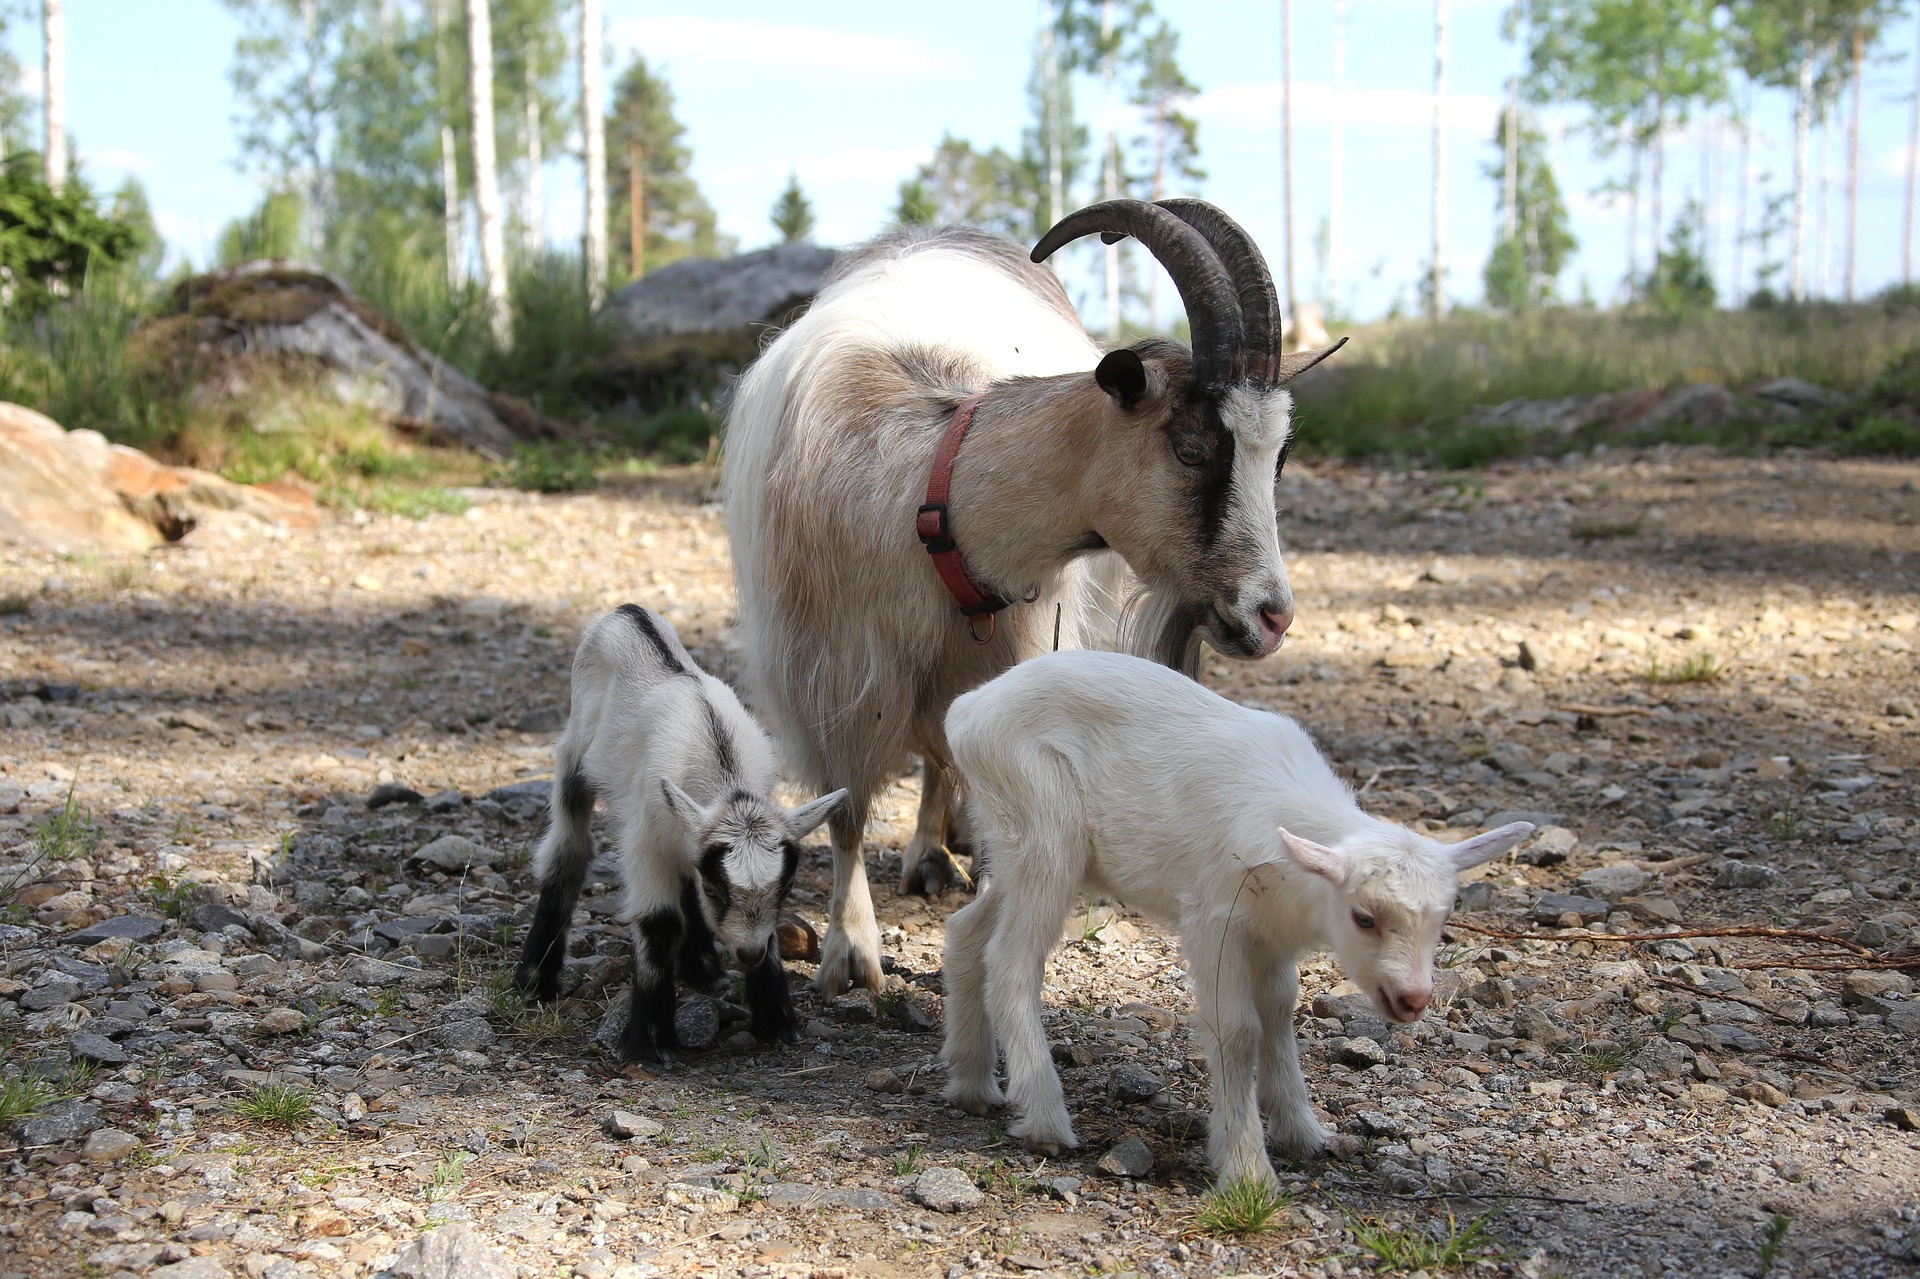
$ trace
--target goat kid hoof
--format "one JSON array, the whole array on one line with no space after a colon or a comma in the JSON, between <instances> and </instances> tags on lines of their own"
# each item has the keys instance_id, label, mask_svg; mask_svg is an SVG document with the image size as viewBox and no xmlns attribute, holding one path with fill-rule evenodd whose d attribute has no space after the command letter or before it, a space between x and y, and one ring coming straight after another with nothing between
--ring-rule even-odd
<instances>
[{"instance_id":1,"label":"goat kid hoof","mask_svg":"<svg viewBox=\"0 0 1920 1279\"><path fill-rule=\"evenodd\" d=\"M955 867L950 856L941 849L928 850L915 865L904 868L898 887L900 894L933 897L943 894L955 879Z\"/></svg>"},{"instance_id":2,"label":"goat kid hoof","mask_svg":"<svg viewBox=\"0 0 1920 1279\"><path fill-rule=\"evenodd\" d=\"M997 1088L984 1092L971 1090L946 1094L944 1098L949 1104L971 1115L984 1117L996 1108L1004 1103L1004 1097Z\"/></svg>"},{"instance_id":3,"label":"goat kid hoof","mask_svg":"<svg viewBox=\"0 0 1920 1279\"><path fill-rule=\"evenodd\" d=\"M551 1003L559 997L559 983L557 974L549 978L537 968L529 968L523 965L515 969L512 980L513 987L525 1000L541 1003Z\"/></svg>"},{"instance_id":4,"label":"goat kid hoof","mask_svg":"<svg viewBox=\"0 0 1920 1279\"><path fill-rule=\"evenodd\" d=\"M1068 1150L1077 1148L1078 1144L1077 1140L1056 1141L1032 1137L1023 1137L1022 1146L1030 1153L1050 1158L1058 1158Z\"/></svg>"}]
</instances>

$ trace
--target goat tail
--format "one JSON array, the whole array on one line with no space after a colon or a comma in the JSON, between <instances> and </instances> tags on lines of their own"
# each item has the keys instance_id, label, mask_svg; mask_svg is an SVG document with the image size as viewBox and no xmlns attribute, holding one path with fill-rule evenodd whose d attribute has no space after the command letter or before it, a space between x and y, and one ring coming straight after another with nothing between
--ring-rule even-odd
<instances>
[{"instance_id":1,"label":"goat tail","mask_svg":"<svg viewBox=\"0 0 1920 1279\"><path fill-rule=\"evenodd\" d=\"M1159 663L1193 678L1198 678L1202 642L1194 609L1168 594L1143 588L1128 600L1119 620L1119 645L1121 651Z\"/></svg>"}]
</instances>

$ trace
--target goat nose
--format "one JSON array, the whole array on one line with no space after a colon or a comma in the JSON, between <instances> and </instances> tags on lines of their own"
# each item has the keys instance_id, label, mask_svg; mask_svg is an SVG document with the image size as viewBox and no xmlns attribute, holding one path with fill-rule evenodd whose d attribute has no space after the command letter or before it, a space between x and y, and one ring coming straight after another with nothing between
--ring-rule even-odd
<instances>
[{"instance_id":1,"label":"goat nose","mask_svg":"<svg viewBox=\"0 0 1920 1279\"><path fill-rule=\"evenodd\" d=\"M749 968L759 963L764 956L767 948L763 946L741 946L736 949L737 958L743 967Z\"/></svg>"},{"instance_id":2,"label":"goat nose","mask_svg":"<svg viewBox=\"0 0 1920 1279\"><path fill-rule=\"evenodd\" d=\"M1418 1018L1431 1003L1431 990L1425 990L1401 992L1397 997L1396 1002L1400 1011L1407 1015L1409 1019Z\"/></svg>"},{"instance_id":3,"label":"goat nose","mask_svg":"<svg viewBox=\"0 0 1920 1279\"><path fill-rule=\"evenodd\" d=\"M1291 609L1284 608L1277 610L1263 606L1259 611L1259 621L1265 636L1274 646L1278 645L1294 619Z\"/></svg>"}]
</instances>

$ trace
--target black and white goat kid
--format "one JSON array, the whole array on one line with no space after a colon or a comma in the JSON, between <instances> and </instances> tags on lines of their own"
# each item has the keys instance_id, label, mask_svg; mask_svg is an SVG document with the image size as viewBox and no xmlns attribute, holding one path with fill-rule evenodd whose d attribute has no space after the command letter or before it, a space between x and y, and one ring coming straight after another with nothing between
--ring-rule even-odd
<instances>
[{"instance_id":1,"label":"black and white goat kid","mask_svg":"<svg viewBox=\"0 0 1920 1279\"><path fill-rule=\"evenodd\" d=\"M794 877L802 839L845 801L842 789L790 810L774 802L775 759L766 735L726 684L700 670L665 618L629 603L591 623L578 648L573 665L570 719L557 745L550 823L534 862L542 891L514 982L525 995L545 1001L558 996L571 918L593 850L590 823L597 798L605 801L617 832L636 972L623 1053L671 1060L676 1053L676 979L713 994L727 985L716 948L735 954L744 971L751 1033L763 1043L800 1038L774 930Z\"/></svg>"}]
</instances>

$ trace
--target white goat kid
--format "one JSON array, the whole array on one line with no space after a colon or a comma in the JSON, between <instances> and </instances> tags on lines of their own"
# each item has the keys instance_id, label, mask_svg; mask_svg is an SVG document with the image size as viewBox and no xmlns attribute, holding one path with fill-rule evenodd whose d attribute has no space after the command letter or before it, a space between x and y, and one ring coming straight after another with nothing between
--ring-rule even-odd
<instances>
[{"instance_id":1,"label":"white goat kid","mask_svg":"<svg viewBox=\"0 0 1920 1279\"><path fill-rule=\"evenodd\" d=\"M1327 1137L1309 1102L1291 1022L1298 998L1297 958L1315 947L1330 946L1345 973L1392 1022L1414 1022L1431 1001L1433 955L1455 898L1458 872L1504 854L1534 829L1518 822L1450 846L1364 813L1300 727L1289 718L1240 706L1160 665L1112 652L1063 652L1024 663L954 702L946 726L955 762L971 791L970 809L988 877L984 892L949 921L945 954L947 1099L977 1114L1004 1099L994 1077L996 1036L1006 1058L1006 1099L1020 1113L1007 1131L1047 1153L1077 1144L1039 1017L1045 964L1079 891L1112 895L1179 931L1209 1062L1214 1098L1208 1157L1220 1178L1272 1177L1259 1120L1267 1111L1266 1142L1294 1157L1322 1149Z\"/></svg>"},{"instance_id":2,"label":"white goat kid","mask_svg":"<svg viewBox=\"0 0 1920 1279\"><path fill-rule=\"evenodd\" d=\"M927 761L919 825L903 856L901 891L937 892L948 880L941 844L951 792L943 720L952 697L1049 648L1114 644L1112 618L1101 615L1099 577L1117 554L1148 589L1125 646L1177 666L1190 666L1202 638L1227 655L1253 659L1274 651L1293 615L1278 539L1274 487L1290 436L1290 380L1327 352L1282 356L1276 294L1257 246L1224 214L1196 200L1097 204L1067 217L1032 250L968 229L895 233L846 254L808 311L746 373L728 417L726 511L744 634L748 693L805 785L848 788L852 799L833 819L835 890L816 986L827 992L881 982L879 941L860 853L871 796L911 752ZM1094 234L1137 237L1167 267L1187 306L1193 348L1154 338L1101 355L1053 273L1035 264L1071 239ZM965 618L926 553L944 545L964 553L964 573L995 613ZM945 466L951 499L933 500L929 477ZM955 422L971 422L956 454L941 452Z\"/></svg>"},{"instance_id":3,"label":"white goat kid","mask_svg":"<svg viewBox=\"0 0 1920 1279\"><path fill-rule=\"evenodd\" d=\"M558 997L572 915L593 850L590 823L597 797L605 800L618 833L635 972L624 1055L672 1060L678 1048L674 1024L676 978L710 994L726 987L715 944L736 956L744 971L751 1032L762 1042L800 1038L774 930L800 858L798 842L847 798L842 790L789 810L771 800L776 765L769 740L727 685L702 671L664 618L629 603L590 624L574 657L570 718L557 746L550 823L534 861L542 892L514 980L521 991L543 1001Z\"/></svg>"}]
</instances>

